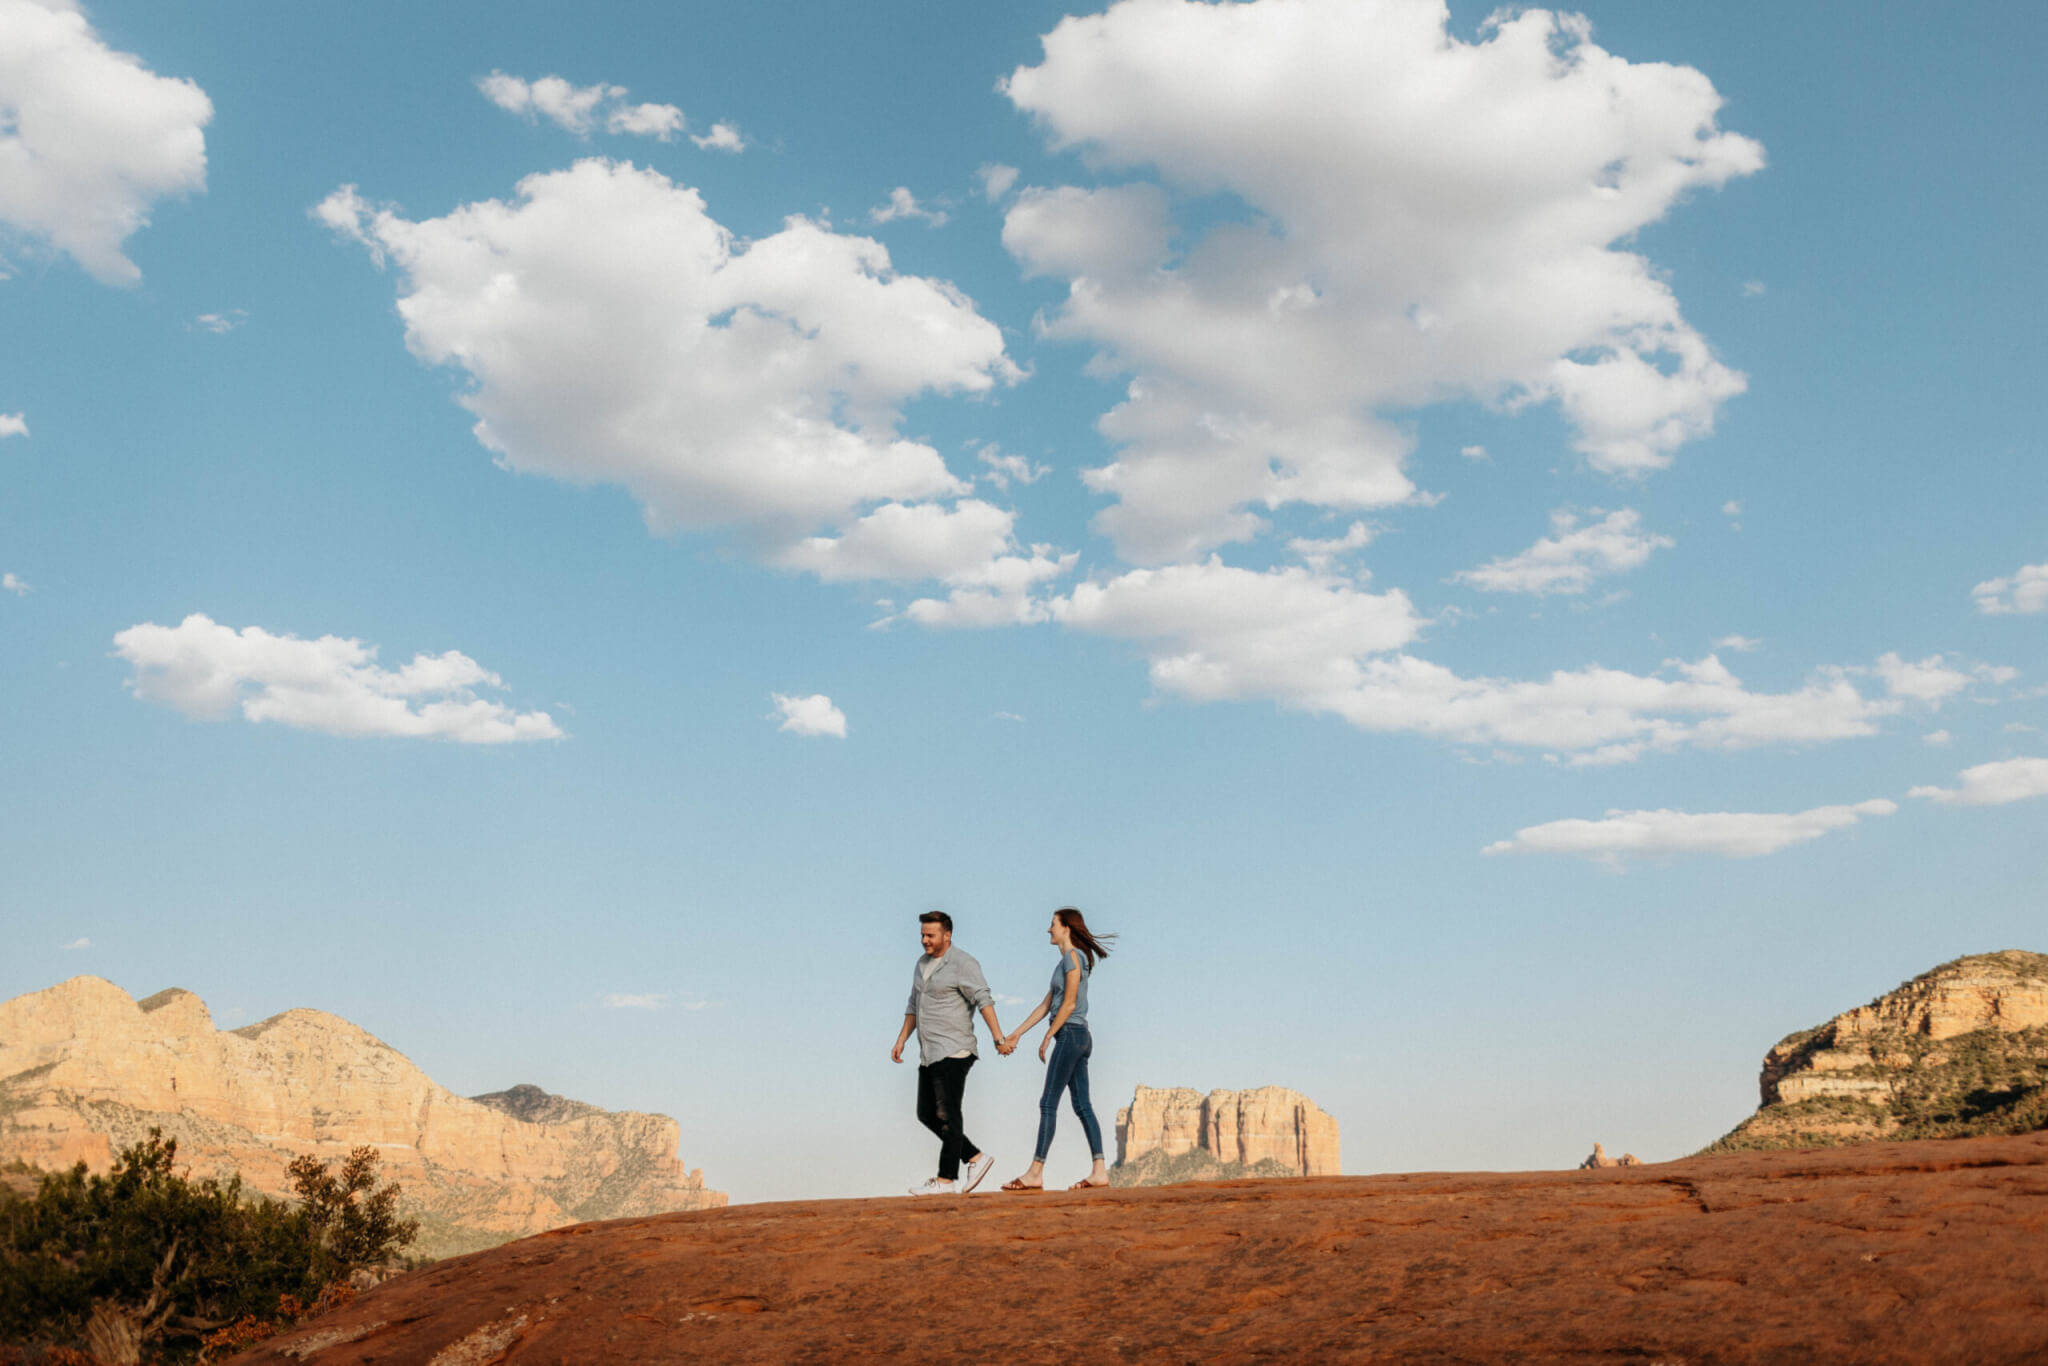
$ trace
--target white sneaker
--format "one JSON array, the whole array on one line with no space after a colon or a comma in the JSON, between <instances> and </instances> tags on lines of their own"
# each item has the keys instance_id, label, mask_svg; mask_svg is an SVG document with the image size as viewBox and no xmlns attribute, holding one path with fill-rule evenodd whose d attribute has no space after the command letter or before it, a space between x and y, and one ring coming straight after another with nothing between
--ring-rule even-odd
<instances>
[{"instance_id":1,"label":"white sneaker","mask_svg":"<svg viewBox=\"0 0 2048 1366\"><path fill-rule=\"evenodd\" d=\"M949 1195L959 1193L955 1182L934 1177L919 1186L911 1188L909 1192L912 1196Z\"/></svg>"},{"instance_id":2,"label":"white sneaker","mask_svg":"<svg viewBox=\"0 0 2048 1366\"><path fill-rule=\"evenodd\" d=\"M994 1159L984 1151L968 1164L962 1174L961 1194L971 1193L982 1181L992 1168Z\"/></svg>"}]
</instances>

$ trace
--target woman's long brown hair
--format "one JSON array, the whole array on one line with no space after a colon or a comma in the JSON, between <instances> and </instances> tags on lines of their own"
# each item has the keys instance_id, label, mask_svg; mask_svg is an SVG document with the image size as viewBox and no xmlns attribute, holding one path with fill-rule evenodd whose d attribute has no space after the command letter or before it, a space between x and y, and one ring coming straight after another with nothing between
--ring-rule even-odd
<instances>
[{"instance_id":1,"label":"woman's long brown hair","mask_svg":"<svg viewBox=\"0 0 2048 1366\"><path fill-rule=\"evenodd\" d=\"M1108 957L1110 951L1105 941L1114 942L1118 936L1114 934L1105 934L1098 937L1088 929L1083 914L1078 908L1066 907L1055 911L1055 918L1068 929L1073 945L1087 956L1090 971L1099 960Z\"/></svg>"}]
</instances>

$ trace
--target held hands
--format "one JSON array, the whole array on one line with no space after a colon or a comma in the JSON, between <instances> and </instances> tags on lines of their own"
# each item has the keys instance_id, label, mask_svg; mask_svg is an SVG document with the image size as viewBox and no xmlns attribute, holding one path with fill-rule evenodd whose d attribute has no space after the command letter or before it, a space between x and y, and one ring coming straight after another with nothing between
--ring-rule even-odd
<instances>
[{"instance_id":1,"label":"held hands","mask_svg":"<svg viewBox=\"0 0 2048 1366\"><path fill-rule=\"evenodd\" d=\"M998 1055L1007 1056L1014 1052L1017 1045L1017 1036L1013 1034L1000 1037L994 1042Z\"/></svg>"}]
</instances>

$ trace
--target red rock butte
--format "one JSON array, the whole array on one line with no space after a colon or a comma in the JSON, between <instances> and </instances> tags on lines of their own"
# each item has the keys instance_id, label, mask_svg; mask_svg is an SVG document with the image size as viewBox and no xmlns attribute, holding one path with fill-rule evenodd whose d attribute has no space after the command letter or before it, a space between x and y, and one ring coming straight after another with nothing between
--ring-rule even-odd
<instances>
[{"instance_id":1,"label":"red rock butte","mask_svg":"<svg viewBox=\"0 0 2048 1366\"><path fill-rule=\"evenodd\" d=\"M1968 1363L1973 1366L2048 1362L2048 1132L2021 1136L1858 1145L1821 1151L1749 1152L1595 1171L1280 1179L1075 1193L765 1204L569 1227L406 1274L236 1360L283 1365L704 1362L1577 1363L1708 1366L1724 1363Z\"/></svg>"}]
</instances>

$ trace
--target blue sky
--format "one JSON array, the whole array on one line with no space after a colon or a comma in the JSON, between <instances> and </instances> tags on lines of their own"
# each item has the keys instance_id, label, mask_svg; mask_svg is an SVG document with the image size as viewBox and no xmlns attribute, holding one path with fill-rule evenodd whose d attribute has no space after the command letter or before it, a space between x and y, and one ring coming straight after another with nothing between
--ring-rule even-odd
<instances>
[{"instance_id":1,"label":"blue sky","mask_svg":"<svg viewBox=\"0 0 2048 1366\"><path fill-rule=\"evenodd\" d=\"M1037 999L1047 912L1070 902L1125 938L1095 986L1097 1103L1110 1110L1136 1085L1297 1086L1340 1118L1348 1171L1569 1165L1596 1140L1655 1159L1695 1150L1743 1117L1769 1044L1954 955L2041 943L2048 752L2048 474L2043 468L2041 180L2021 152L2043 125L2040 10L1595 4L1561 17L1408 1L1060 6L364 4L340 10L0 1L0 740L0 994L92 971L136 993L188 986L229 1026L304 1004L350 1017L465 1094L527 1081L609 1106L674 1113L689 1161L740 1200L892 1191L928 1168L907 1072L887 1063L922 908L946 907L1003 996ZM1039 1070L1023 1053L978 1068L968 1115L1000 1164L1026 1160Z\"/></svg>"}]
</instances>

